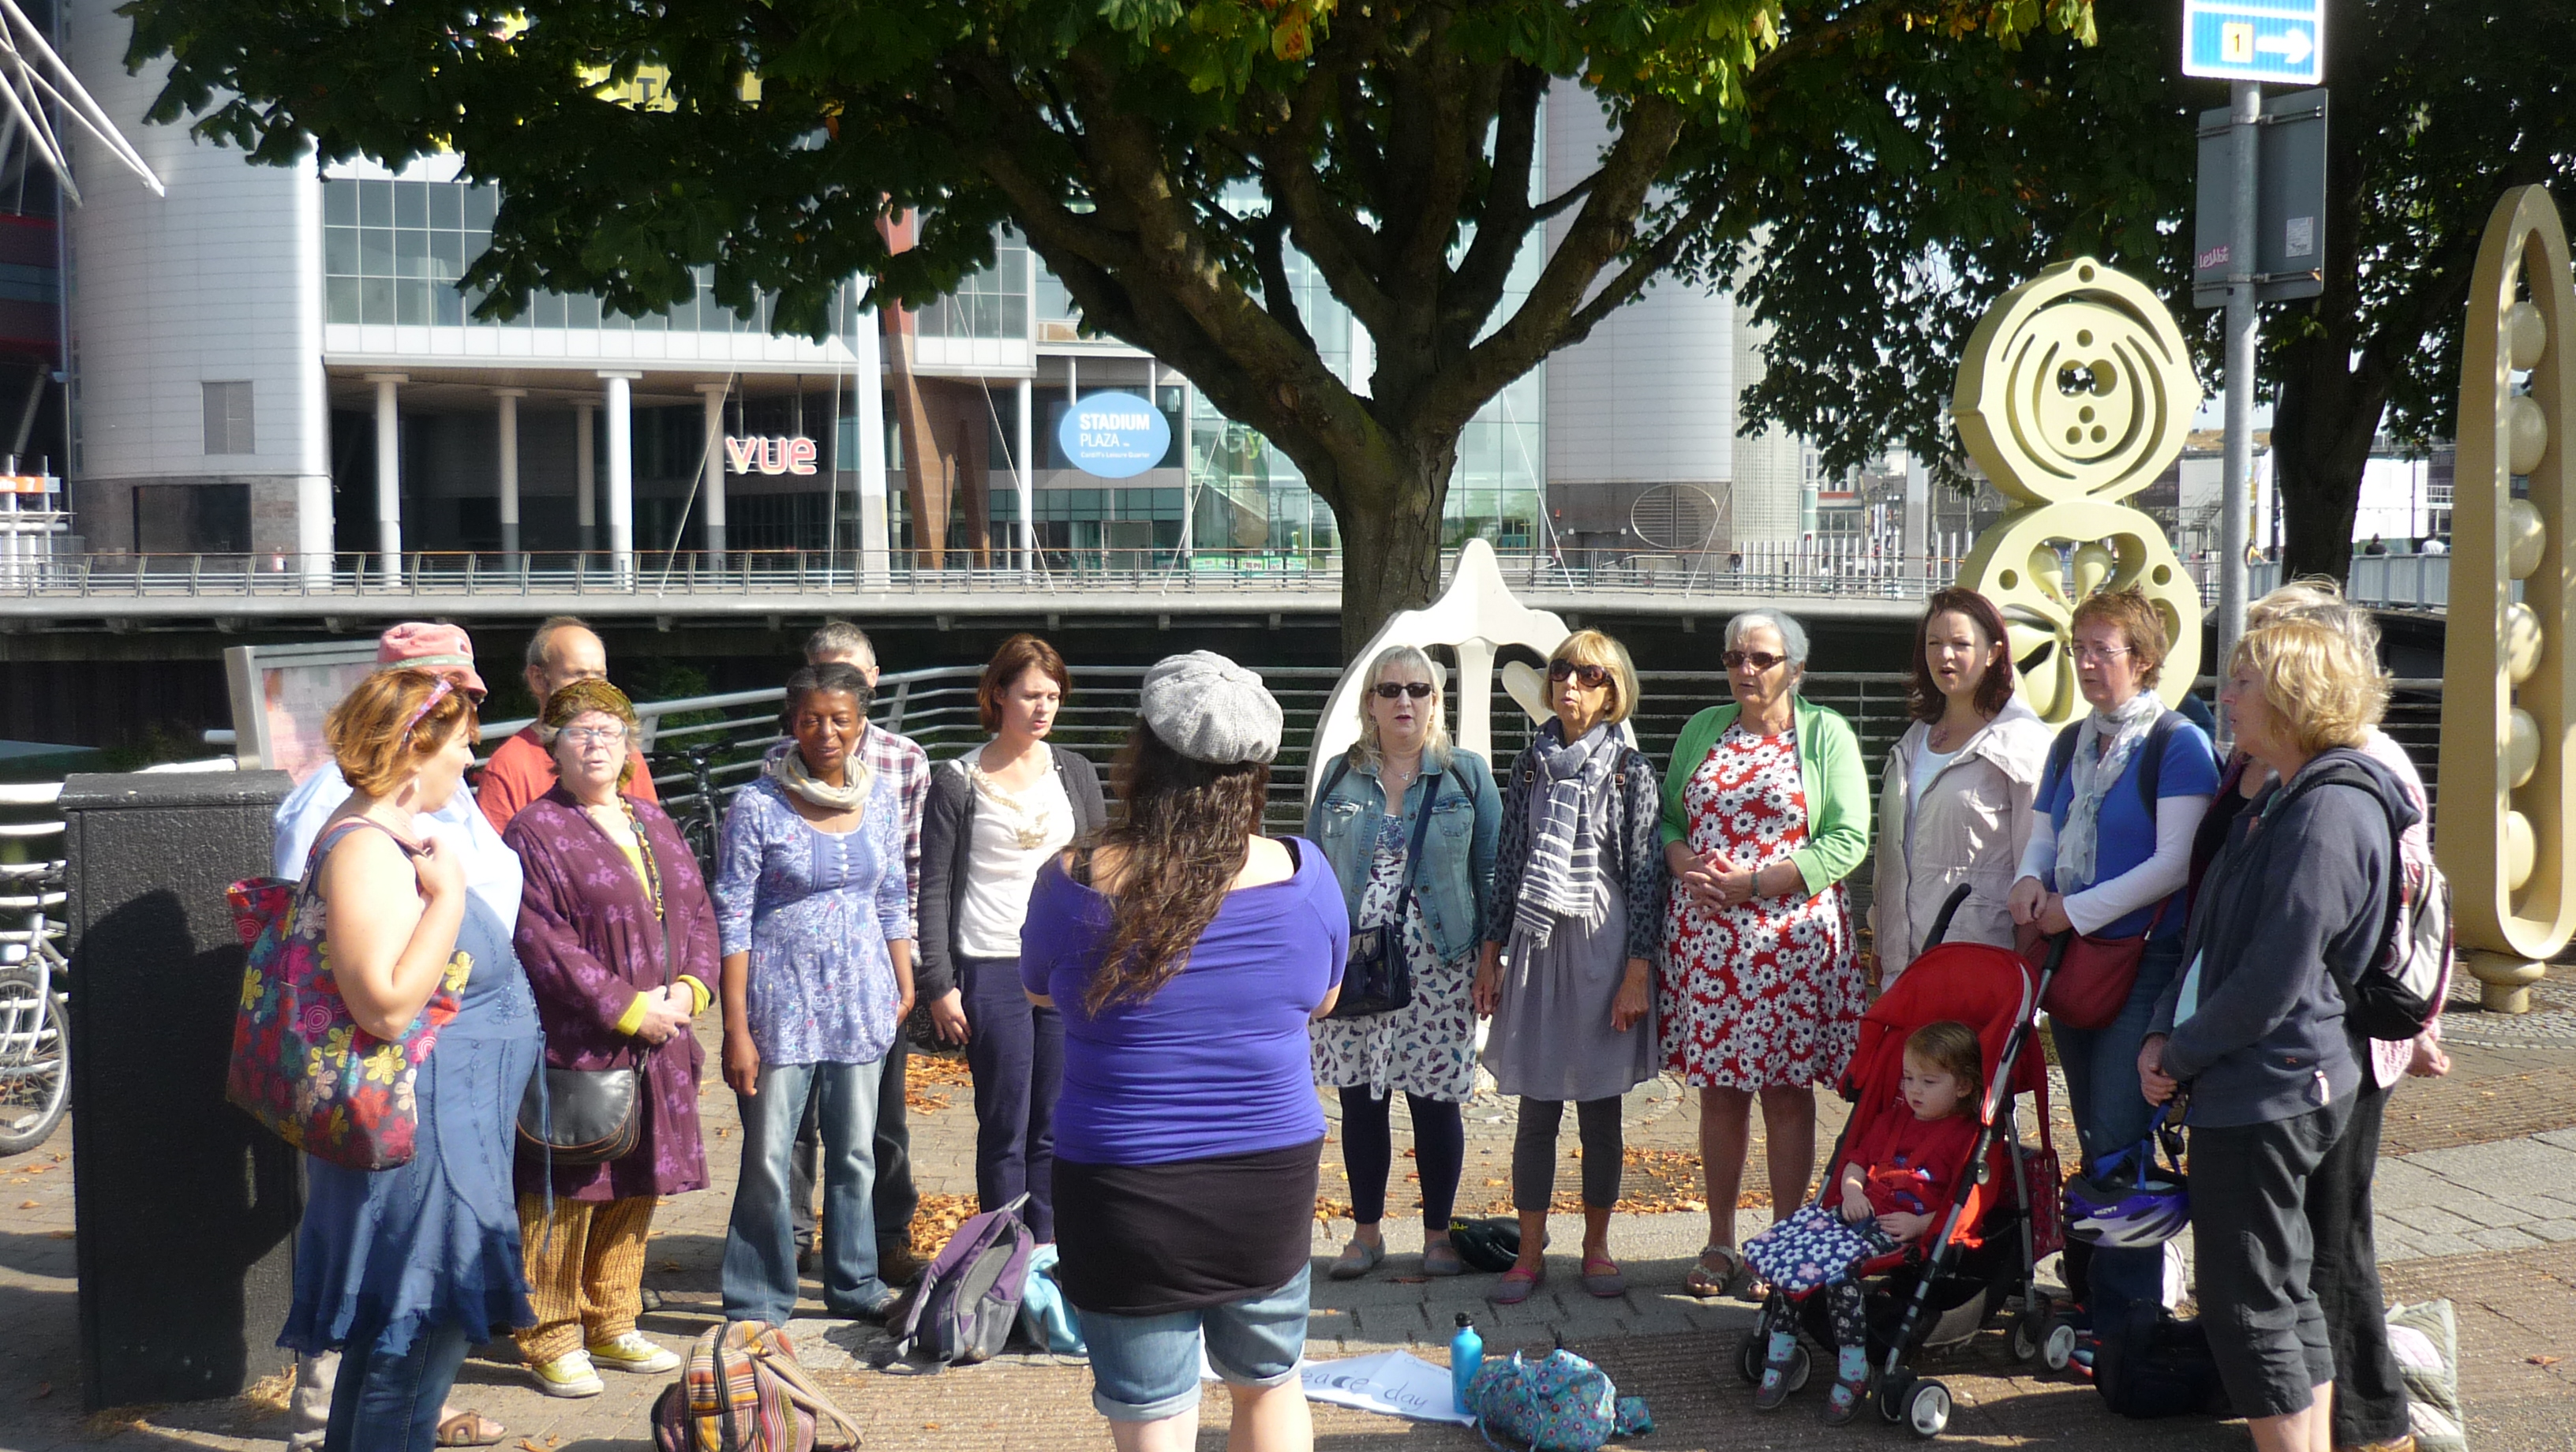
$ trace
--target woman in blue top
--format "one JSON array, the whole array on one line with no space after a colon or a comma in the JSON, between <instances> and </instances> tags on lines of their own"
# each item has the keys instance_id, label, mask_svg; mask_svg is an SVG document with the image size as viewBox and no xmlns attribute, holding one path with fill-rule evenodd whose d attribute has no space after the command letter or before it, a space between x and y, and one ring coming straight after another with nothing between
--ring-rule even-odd
<instances>
[{"instance_id":1,"label":"woman in blue top","mask_svg":"<svg viewBox=\"0 0 2576 1452\"><path fill-rule=\"evenodd\" d=\"M785 1323L796 1305L798 1283L788 1187L791 1153L803 1108L817 1086L826 1183L822 1246L825 1303L836 1316L881 1320L896 1297L879 1274L871 1201L879 1068L912 1004L913 939L897 782L871 770L856 752L870 695L866 679L853 667L836 664L801 668L787 682L781 721L796 747L767 760L762 778L739 793L726 815L715 887L722 973L724 1075L739 1097L745 1142L721 1274L725 1317Z\"/></svg>"},{"instance_id":2,"label":"woman in blue top","mask_svg":"<svg viewBox=\"0 0 2576 1452\"><path fill-rule=\"evenodd\" d=\"M1397 644L1371 663L1359 701L1361 735L1346 757L1334 761L1307 816L1307 833L1329 858L1355 926L1391 926L1410 971L1411 1001L1395 1011L1318 1023L1313 1032L1317 1081L1338 1090L1352 1202L1353 1237L1329 1271L1334 1279L1356 1279L1382 1261L1386 1181L1392 1168L1391 1101L1399 1089L1408 1101L1423 1210L1425 1275L1454 1276L1464 1268L1448 1232L1464 1155L1463 1103L1473 1094L1476 1052L1471 983L1483 911L1490 893L1501 817L1500 795L1484 757L1451 745L1442 726L1441 669L1418 647ZM1420 861L1410 861L1416 827L1422 828Z\"/></svg>"},{"instance_id":3,"label":"woman in blue top","mask_svg":"<svg viewBox=\"0 0 2576 1452\"><path fill-rule=\"evenodd\" d=\"M1095 1378L1094 1400L1120 1449L1196 1447L1201 1351L1233 1395L1231 1452L1285 1452L1312 1447L1312 1426L1297 1375L1308 1315L1311 1221L1324 1126L1309 1070L1307 1026L1334 1003L1348 944L1348 917L1329 861L1311 842L1259 835L1282 711L1254 674L1206 651L1163 660L1145 675L1139 722L1114 769L1119 810L1094 849L1079 847L1040 870L1022 927L1022 980L1033 1001L1062 1013L1065 1039L1054 1170L1060 1283L1079 1315Z\"/></svg>"},{"instance_id":4,"label":"woman in blue top","mask_svg":"<svg viewBox=\"0 0 2576 1452\"><path fill-rule=\"evenodd\" d=\"M2133 588L2089 595L2073 613L2072 637L2079 687L2092 710L2063 733L2034 803L2039 813L2007 903L2015 923L2103 938L2148 936L2138 973L2120 1013L2105 1027L2086 1031L2052 1021L2051 1032L2087 1167L2145 1138L2155 1113L2142 1096L2136 1060L2151 1013L2179 967L2186 917L2180 894L2187 880L2193 836L2217 789L2217 764L2207 735L2165 707L2154 691L2169 644L2164 622L2142 592ZM2162 1250L2151 1248L2093 1251L2082 1297L2097 1332L2119 1327L2131 1301L2162 1299ZM2154 801L2148 802L2141 770L2151 755L2156 762Z\"/></svg>"},{"instance_id":5,"label":"woman in blue top","mask_svg":"<svg viewBox=\"0 0 2576 1452\"><path fill-rule=\"evenodd\" d=\"M441 1029L416 1078L417 1135L411 1160L374 1173L307 1158L307 1200L296 1251L294 1301L279 1344L306 1354L343 1350L323 1445L327 1452L426 1452L439 1443L440 1405L471 1346L531 1322L512 1187L513 1116L542 1049L534 998L513 947L516 872L505 917L467 887L455 840L423 835L422 822L460 792L476 736L473 702L453 680L426 670L389 670L366 678L328 716L325 738L353 793L318 833L308 871L314 907L327 914L324 943L336 983L358 1027L380 1038L399 1039L441 984L462 981L459 1013Z\"/></svg>"}]
</instances>

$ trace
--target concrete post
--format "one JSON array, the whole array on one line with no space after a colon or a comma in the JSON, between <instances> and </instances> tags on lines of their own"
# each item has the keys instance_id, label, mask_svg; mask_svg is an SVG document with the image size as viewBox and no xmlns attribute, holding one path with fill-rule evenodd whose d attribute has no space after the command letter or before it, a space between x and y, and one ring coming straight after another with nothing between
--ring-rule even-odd
<instances>
[{"instance_id":1,"label":"concrete post","mask_svg":"<svg viewBox=\"0 0 2576 1452\"><path fill-rule=\"evenodd\" d=\"M229 1397L293 1362L273 1341L292 1304L294 1239L301 1213L301 1154L228 1104L224 1093L246 959L224 898L230 882L269 873L273 811L293 784L284 771L71 775L60 794L69 863L68 921L79 990L73 1001L71 1063L78 1115L73 1164L82 1401L87 1409Z\"/></svg>"},{"instance_id":2,"label":"concrete post","mask_svg":"<svg viewBox=\"0 0 2576 1452\"><path fill-rule=\"evenodd\" d=\"M1033 572L1037 564L1034 522L1033 477L1033 378L1021 378L1016 385L1016 433L1015 440L1016 486L1020 528L1021 568Z\"/></svg>"},{"instance_id":3,"label":"concrete post","mask_svg":"<svg viewBox=\"0 0 2576 1452\"><path fill-rule=\"evenodd\" d=\"M598 548L596 514L595 403L584 399L576 404L576 488L578 548L586 554Z\"/></svg>"},{"instance_id":4,"label":"concrete post","mask_svg":"<svg viewBox=\"0 0 2576 1452\"><path fill-rule=\"evenodd\" d=\"M861 544L860 573L866 588L886 589L890 578L885 431L880 315L871 307L851 332L850 341L854 357L856 473Z\"/></svg>"},{"instance_id":5,"label":"concrete post","mask_svg":"<svg viewBox=\"0 0 2576 1452\"><path fill-rule=\"evenodd\" d=\"M375 385L376 507L382 583L393 586L402 580L401 467L397 389L408 380L406 373L367 373L365 379Z\"/></svg>"},{"instance_id":6,"label":"concrete post","mask_svg":"<svg viewBox=\"0 0 2576 1452\"><path fill-rule=\"evenodd\" d=\"M723 408L731 387L730 382L695 384L702 397L705 439L702 463L703 479L705 547L712 567L722 570L726 554L726 486L723 444Z\"/></svg>"},{"instance_id":7,"label":"concrete post","mask_svg":"<svg viewBox=\"0 0 2576 1452\"><path fill-rule=\"evenodd\" d=\"M632 422L631 383L642 376L641 372L601 370L598 375L605 383L608 515L608 545L616 578L621 585L632 582L635 563L633 523Z\"/></svg>"},{"instance_id":8,"label":"concrete post","mask_svg":"<svg viewBox=\"0 0 2576 1452\"><path fill-rule=\"evenodd\" d=\"M505 566L515 572L519 566L522 547L518 439L518 400L526 396L527 390L519 388L493 389L497 403L499 504L498 515Z\"/></svg>"}]
</instances>

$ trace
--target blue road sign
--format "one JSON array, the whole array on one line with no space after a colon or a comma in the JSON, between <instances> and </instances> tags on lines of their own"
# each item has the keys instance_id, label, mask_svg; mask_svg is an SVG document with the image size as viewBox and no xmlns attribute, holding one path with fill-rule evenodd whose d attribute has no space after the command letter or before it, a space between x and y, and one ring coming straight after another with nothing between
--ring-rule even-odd
<instances>
[{"instance_id":1,"label":"blue road sign","mask_svg":"<svg viewBox=\"0 0 2576 1452\"><path fill-rule=\"evenodd\" d=\"M2183 73L2188 76L2298 85L2319 85L2323 80L2324 0L2184 0Z\"/></svg>"}]
</instances>

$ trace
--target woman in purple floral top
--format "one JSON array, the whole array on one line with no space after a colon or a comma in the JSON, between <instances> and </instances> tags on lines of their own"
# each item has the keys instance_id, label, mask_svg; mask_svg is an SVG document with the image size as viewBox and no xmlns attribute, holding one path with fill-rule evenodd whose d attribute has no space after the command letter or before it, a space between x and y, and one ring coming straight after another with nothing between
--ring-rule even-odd
<instances>
[{"instance_id":1,"label":"woman in purple floral top","mask_svg":"<svg viewBox=\"0 0 2576 1452\"><path fill-rule=\"evenodd\" d=\"M803 667L788 681L782 722L797 748L767 761L762 778L736 795L723 830L715 895L723 961L724 1074L739 1096L745 1140L722 1275L725 1316L784 1323L795 1308L797 1273L788 1191L791 1150L809 1091L819 1091L825 1180L822 1262L826 1306L836 1316L880 1320L896 1296L879 1274L871 1205L878 1069L911 1006L913 939L897 784L870 769L855 751L871 693L864 676L845 664Z\"/></svg>"},{"instance_id":2,"label":"woman in purple floral top","mask_svg":"<svg viewBox=\"0 0 2576 1452\"><path fill-rule=\"evenodd\" d=\"M711 1000L717 953L713 908L693 856L672 820L655 803L633 796L635 715L629 699L606 681L576 680L548 697L542 716L559 780L519 812L502 835L526 871L514 941L533 988L551 1067L578 1070L645 1069L639 1142L629 1154L596 1166L553 1163L550 1197L547 1160L521 1143L516 1165L518 1208L536 1325L517 1334L518 1346L541 1391L558 1396L597 1395L600 1368L653 1375L677 1369L679 1358L637 1332L645 1246L657 1198L704 1188L708 1182L696 1106L703 1053L689 1026Z\"/></svg>"}]
</instances>

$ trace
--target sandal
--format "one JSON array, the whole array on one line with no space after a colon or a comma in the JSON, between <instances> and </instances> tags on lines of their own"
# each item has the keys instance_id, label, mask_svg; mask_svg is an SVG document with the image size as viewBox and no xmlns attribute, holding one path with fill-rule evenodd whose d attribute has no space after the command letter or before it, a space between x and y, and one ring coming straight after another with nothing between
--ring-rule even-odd
<instances>
[{"instance_id":1,"label":"sandal","mask_svg":"<svg viewBox=\"0 0 2576 1452\"><path fill-rule=\"evenodd\" d=\"M1767 1356L1758 1382L1753 1404L1756 1411L1773 1411L1782 1406L1790 1394L1789 1379L1797 1364L1798 1349L1793 1339L1789 1355L1777 1357Z\"/></svg>"},{"instance_id":2,"label":"sandal","mask_svg":"<svg viewBox=\"0 0 2576 1452\"><path fill-rule=\"evenodd\" d=\"M480 1447L498 1445L506 1435L506 1428L473 1410L460 1412L440 1422L437 1427L435 1445L442 1448Z\"/></svg>"},{"instance_id":3,"label":"sandal","mask_svg":"<svg viewBox=\"0 0 2576 1452\"><path fill-rule=\"evenodd\" d=\"M1423 1253L1421 1269L1423 1274L1430 1277L1456 1277L1465 1269L1462 1257L1451 1241L1445 1237L1427 1244Z\"/></svg>"},{"instance_id":4,"label":"sandal","mask_svg":"<svg viewBox=\"0 0 2576 1452\"><path fill-rule=\"evenodd\" d=\"M1492 1303L1505 1306L1521 1304L1532 1296L1544 1278L1544 1265L1536 1270L1524 1270L1517 1266L1503 1273L1487 1298Z\"/></svg>"},{"instance_id":5,"label":"sandal","mask_svg":"<svg viewBox=\"0 0 2576 1452\"><path fill-rule=\"evenodd\" d=\"M1754 1276L1740 1252L1734 1246L1711 1244L1702 1247L1697 1264L1686 1273L1682 1288L1686 1293L1702 1300L1741 1294L1742 1288ZM1712 1256L1719 1257L1721 1264L1713 1266L1709 1263Z\"/></svg>"},{"instance_id":6,"label":"sandal","mask_svg":"<svg viewBox=\"0 0 2576 1452\"><path fill-rule=\"evenodd\" d=\"M1624 1278L1618 1263L1606 1257L1586 1257L1583 1261L1579 1279L1584 1291L1597 1298L1606 1299L1616 1298L1624 1294Z\"/></svg>"}]
</instances>

